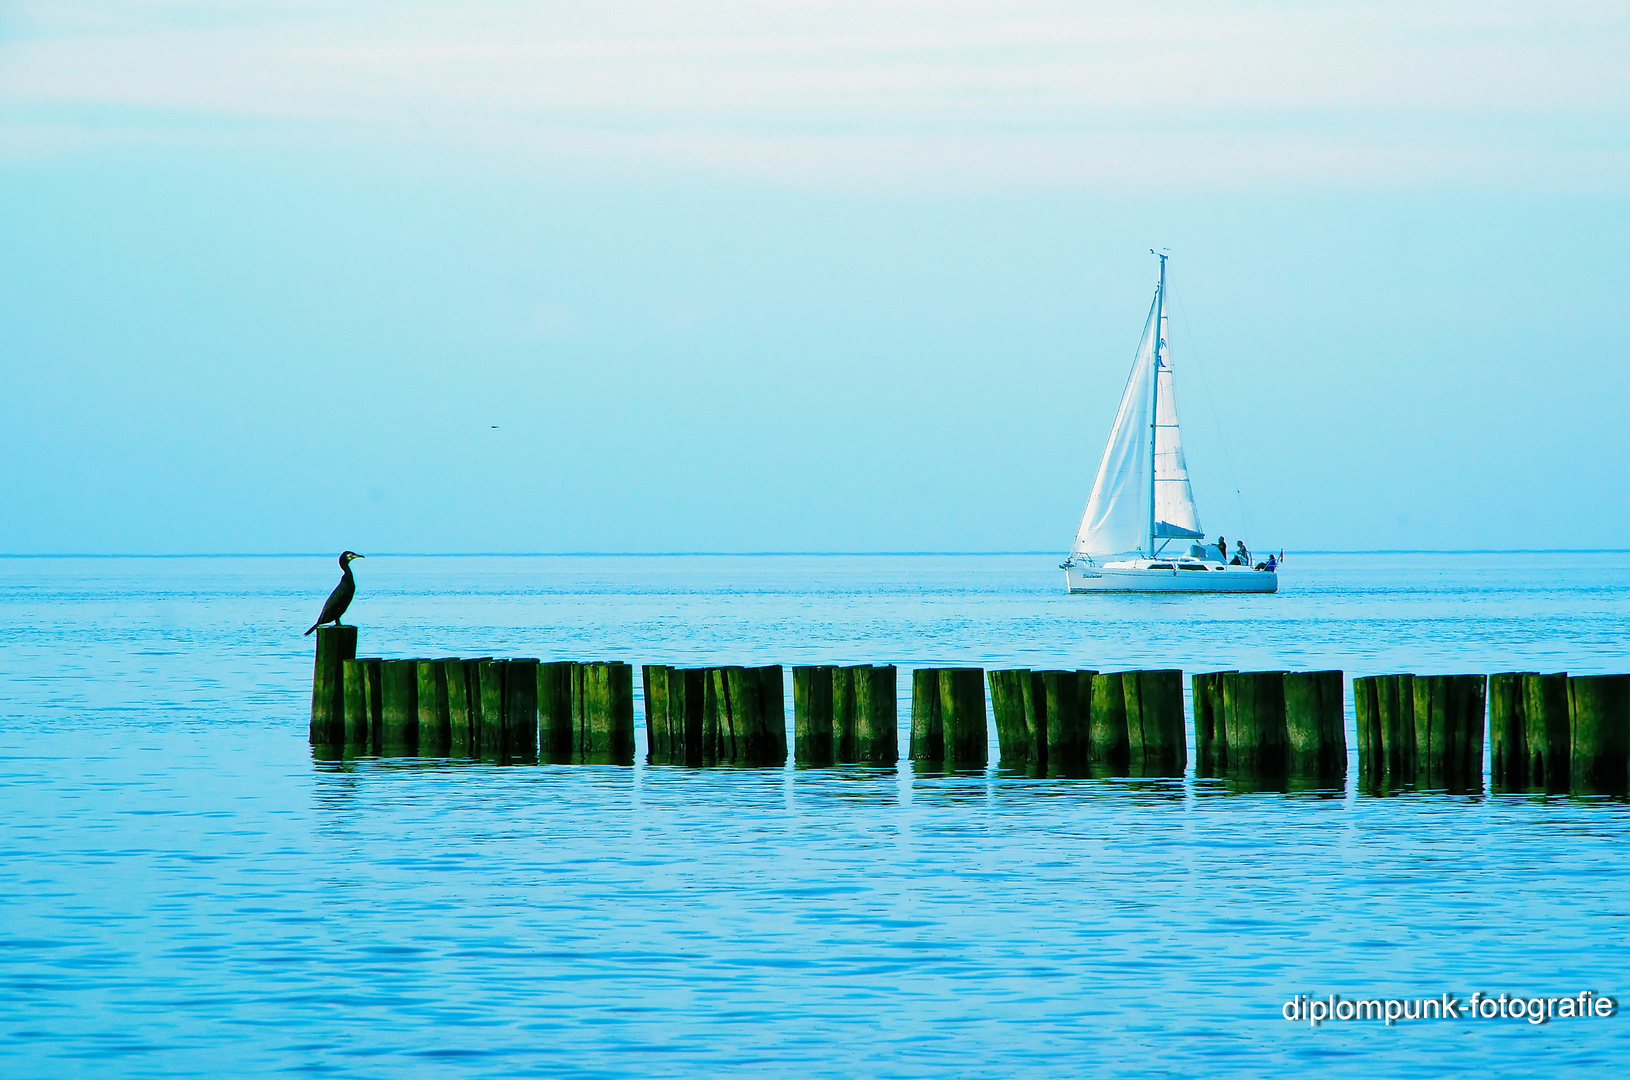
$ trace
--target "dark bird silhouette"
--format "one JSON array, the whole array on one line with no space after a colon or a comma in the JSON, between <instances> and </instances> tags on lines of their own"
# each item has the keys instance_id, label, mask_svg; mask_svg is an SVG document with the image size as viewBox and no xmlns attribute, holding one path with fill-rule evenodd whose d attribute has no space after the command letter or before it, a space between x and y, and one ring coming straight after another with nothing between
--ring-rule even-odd
<instances>
[{"instance_id":1,"label":"dark bird silhouette","mask_svg":"<svg viewBox=\"0 0 1630 1080\"><path fill-rule=\"evenodd\" d=\"M326 600L318 620L305 632L305 636L309 636L321 625L332 622L337 626L355 595L355 582L350 566L352 560L365 557L350 551L344 551L339 557L339 563L342 569L342 578Z\"/></svg>"}]
</instances>

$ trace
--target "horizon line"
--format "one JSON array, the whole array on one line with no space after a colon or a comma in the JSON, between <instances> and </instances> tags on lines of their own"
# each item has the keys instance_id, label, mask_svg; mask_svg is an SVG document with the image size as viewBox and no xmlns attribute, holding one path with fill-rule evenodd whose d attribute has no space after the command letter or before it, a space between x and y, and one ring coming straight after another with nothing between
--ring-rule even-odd
<instances>
[{"instance_id":1,"label":"horizon line","mask_svg":"<svg viewBox=\"0 0 1630 1080\"><path fill-rule=\"evenodd\" d=\"M844 551L779 550L759 551L483 551L451 552L419 551L380 551L372 557L421 558L465 558L488 557L523 558L735 557L760 558L783 557L906 557L945 556L960 557L1017 555L1052 557L1068 553L1055 550L993 549L965 550L866 550ZM285 558L335 558L332 552L3 552L0 559L166 559ZM1426 548L1314 549L1291 550L1292 555L1462 554L1605 554L1630 552L1630 548L1596 547L1560 548Z\"/></svg>"}]
</instances>

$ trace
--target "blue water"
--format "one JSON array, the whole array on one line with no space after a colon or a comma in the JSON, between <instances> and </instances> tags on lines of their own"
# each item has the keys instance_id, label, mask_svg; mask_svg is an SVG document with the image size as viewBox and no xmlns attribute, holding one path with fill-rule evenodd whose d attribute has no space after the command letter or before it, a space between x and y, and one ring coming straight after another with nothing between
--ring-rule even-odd
<instances>
[{"instance_id":1,"label":"blue water","mask_svg":"<svg viewBox=\"0 0 1630 1080\"><path fill-rule=\"evenodd\" d=\"M404 760L315 763L306 744L311 639L300 637L338 573L330 558L0 559L0 1076L207 1076L299 1072L346 1076L878 1076L1427 1074L1460 1070L1551 1075L1617 1070L1630 1050L1623 1019L1296 1023L1280 1017L1291 995L1630 994L1630 807L1613 801L1490 795L1231 794L1214 781L1033 781L1000 772L915 778L910 771L478 766ZM1580 673L1629 670L1630 558L1614 554L1293 556L1276 597L1067 597L1047 556L368 558L352 611L367 655L516 655L679 663L870 662L1095 667L1340 667L1350 673L1564 669Z\"/></svg>"}]
</instances>

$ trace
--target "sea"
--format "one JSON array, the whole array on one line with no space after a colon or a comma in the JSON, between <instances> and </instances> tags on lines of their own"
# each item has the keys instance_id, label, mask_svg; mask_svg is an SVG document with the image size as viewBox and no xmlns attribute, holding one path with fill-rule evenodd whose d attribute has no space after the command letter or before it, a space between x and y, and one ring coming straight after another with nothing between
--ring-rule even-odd
<instances>
[{"instance_id":1,"label":"sea","mask_svg":"<svg viewBox=\"0 0 1630 1080\"><path fill-rule=\"evenodd\" d=\"M689 1076L870 1077L1612 1075L1630 1056L1630 810L1622 800L1520 794L1359 794L1349 699L1347 786L1324 791L1245 792L1213 779L1042 780L991 767L949 776L896 767L734 769L661 766L633 766L488 765L423 759L317 760L307 742L313 638L302 636L339 574L329 557L0 558L0 1077L642 1077ZM690 665L863 662L918 666L1343 670L1347 673L1630 672L1630 554L1619 552L1288 553L1276 596L1066 596L1054 554L415 556L374 553L356 565L361 655L498 655ZM901 675L900 725L909 728L909 676ZM1390 1022L1362 1001L1403 1003Z\"/></svg>"}]
</instances>

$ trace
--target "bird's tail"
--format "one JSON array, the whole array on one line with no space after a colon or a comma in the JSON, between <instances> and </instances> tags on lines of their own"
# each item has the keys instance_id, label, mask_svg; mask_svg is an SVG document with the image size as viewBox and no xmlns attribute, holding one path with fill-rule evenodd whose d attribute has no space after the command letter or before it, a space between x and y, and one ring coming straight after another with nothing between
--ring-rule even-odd
<instances>
[{"instance_id":1,"label":"bird's tail","mask_svg":"<svg viewBox=\"0 0 1630 1080\"><path fill-rule=\"evenodd\" d=\"M307 630L303 636L308 636L312 634L321 624L317 623Z\"/></svg>"}]
</instances>

